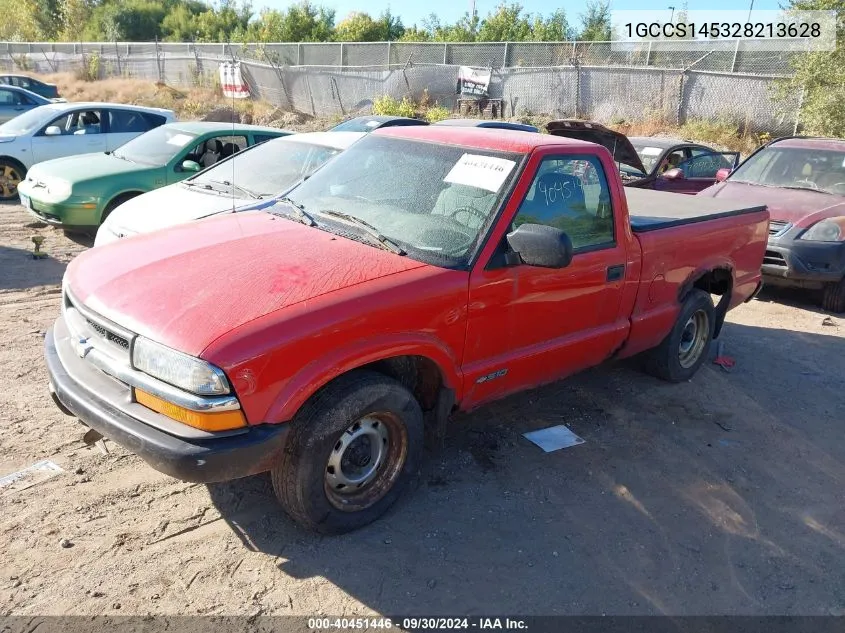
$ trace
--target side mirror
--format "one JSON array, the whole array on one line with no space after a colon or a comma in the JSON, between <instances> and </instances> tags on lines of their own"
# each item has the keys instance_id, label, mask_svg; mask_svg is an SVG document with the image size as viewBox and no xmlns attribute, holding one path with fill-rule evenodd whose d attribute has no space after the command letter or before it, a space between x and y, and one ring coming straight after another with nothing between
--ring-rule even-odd
<instances>
[{"instance_id":1,"label":"side mirror","mask_svg":"<svg viewBox=\"0 0 845 633\"><path fill-rule=\"evenodd\" d=\"M563 268L569 265L572 259L573 249L570 238L561 230L550 226L526 223L521 225L514 231L507 236L508 244L526 265L549 268Z\"/></svg>"},{"instance_id":2,"label":"side mirror","mask_svg":"<svg viewBox=\"0 0 845 633\"><path fill-rule=\"evenodd\" d=\"M187 172L198 172L202 169L200 164L194 161L190 160L186 160L181 163L180 167L180 171Z\"/></svg>"},{"instance_id":3,"label":"side mirror","mask_svg":"<svg viewBox=\"0 0 845 633\"><path fill-rule=\"evenodd\" d=\"M722 182L727 179L730 174L732 170L728 168L720 168L716 173L716 182Z\"/></svg>"},{"instance_id":4,"label":"side mirror","mask_svg":"<svg viewBox=\"0 0 845 633\"><path fill-rule=\"evenodd\" d=\"M673 168L666 171L661 177L667 180L683 180L685 177L683 171L679 168Z\"/></svg>"},{"instance_id":5,"label":"side mirror","mask_svg":"<svg viewBox=\"0 0 845 633\"><path fill-rule=\"evenodd\" d=\"M47 127L44 131L44 136L62 136L62 131L60 127L53 125Z\"/></svg>"}]
</instances>

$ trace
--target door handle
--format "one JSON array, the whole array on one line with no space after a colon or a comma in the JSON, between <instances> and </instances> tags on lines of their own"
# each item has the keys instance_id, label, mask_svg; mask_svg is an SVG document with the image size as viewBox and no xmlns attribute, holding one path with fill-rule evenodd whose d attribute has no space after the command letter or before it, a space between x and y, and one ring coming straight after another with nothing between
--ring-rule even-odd
<instances>
[{"instance_id":1,"label":"door handle","mask_svg":"<svg viewBox=\"0 0 845 633\"><path fill-rule=\"evenodd\" d=\"M624 276L625 265L623 264L608 267L607 270L606 280L609 282L621 280Z\"/></svg>"}]
</instances>

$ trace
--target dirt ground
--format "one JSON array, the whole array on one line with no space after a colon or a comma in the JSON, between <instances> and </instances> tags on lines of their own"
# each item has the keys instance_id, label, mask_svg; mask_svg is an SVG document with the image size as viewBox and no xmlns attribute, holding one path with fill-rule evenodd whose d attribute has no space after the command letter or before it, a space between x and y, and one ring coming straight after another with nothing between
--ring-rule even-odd
<instances>
[{"instance_id":1,"label":"dirt ground","mask_svg":"<svg viewBox=\"0 0 845 633\"><path fill-rule=\"evenodd\" d=\"M639 373L634 363L618 363L457 417L444 450L428 456L419 484L382 521L343 537L318 537L295 527L276 504L267 476L210 486L183 483L159 474L113 443L107 456L82 442L82 427L58 411L48 396L41 337L58 314L61 278L66 263L84 248L51 228L37 227L19 206L0 205L0 477L47 458L65 470L36 484L0 487L0 615L116 614L402 614L738 614L845 615L845 388L845 318L823 326L824 315L806 294L769 294L732 312L723 335L724 352L737 360L731 373L708 363L690 383L670 386ZM546 455L520 434L563 422L587 442ZM43 235L49 259L36 261L27 256L33 235Z\"/></svg>"}]
</instances>

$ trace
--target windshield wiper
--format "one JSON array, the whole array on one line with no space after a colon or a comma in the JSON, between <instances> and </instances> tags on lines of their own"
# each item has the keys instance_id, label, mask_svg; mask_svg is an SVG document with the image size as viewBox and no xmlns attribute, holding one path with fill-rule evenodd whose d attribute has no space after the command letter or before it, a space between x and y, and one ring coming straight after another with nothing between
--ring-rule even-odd
<instances>
[{"instance_id":1,"label":"windshield wiper","mask_svg":"<svg viewBox=\"0 0 845 633\"><path fill-rule=\"evenodd\" d=\"M226 186L230 187L234 190L242 193L253 199L260 199L263 197L258 194L250 190L235 184L228 181L209 180L209 182Z\"/></svg>"},{"instance_id":2,"label":"windshield wiper","mask_svg":"<svg viewBox=\"0 0 845 633\"><path fill-rule=\"evenodd\" d=\"M312 216L305 211L304 207L287 197L279 198L276 202L284 203L293 209L295 218L302 223L312 227L317 225L317 223ZM264 210L266 210L272 213L270 210L271 206Z\"/></svg>"},{"instance_id":3,"label":"windshield wiper","mask_svg":"<svg viewBox=\"0 0 845 633\"><path fill-rule=\"evenodd\" d=\"M369 235L375 239L388 250L398 255L406 255L405 251L394 242L379 232L379 230L367 222L355 216L345 213L333 210L321 210L319 213L342 219L347 221L363 229Z\"/></svg>"},{"instance_id":4,"label":"windshield wiper","mask_svg":"<svg viewBox=\"0 0 845 633\"><path fill-rule=\"evenodd\" d=\"M201 187L208 190L214 190L209 184L202 182L183 181L180 183L184 186L191 187Z\"/></svg>"},{"instance_id":5,"label":"windshield wiper","mask_svg":"<svg viewBox=\"0 0 845 633\"><path fill-rule=\"evenodd\" d=\"M128 162L135 162L123 155L112 151L111 155L119 159L124 160ZM108 154L108 152L105 153Z\"/></svg>"},{"instance_id":6,"label":"windshield wiper","mask_svg":"<svg viewBox=\"0 0 845 633\"><path fill-rule=\"evenodd\" d=\"M795 190L803 190L810 191L832 195L828 191L818 188L809 187L791 186L783 186L780 188Z\"/></svg>"}]
</instances>

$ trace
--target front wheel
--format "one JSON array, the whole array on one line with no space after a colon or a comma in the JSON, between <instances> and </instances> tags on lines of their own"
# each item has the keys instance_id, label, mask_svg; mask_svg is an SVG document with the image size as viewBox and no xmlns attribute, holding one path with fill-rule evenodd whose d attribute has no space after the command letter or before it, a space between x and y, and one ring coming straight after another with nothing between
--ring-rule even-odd
<instances>
[{"instance_id":1,"label":"front wheel","mask_svg":"<svg viewBox=\"0 0 845 633\"><path fill-rule=\"evenodd\" d=\"M0 159L0 200L6 201L14 199L18 197L18 185L22 182L26 175L26 169L15 162L7 159Z\"/></svg>"},{"instance_id":2,"label":"front wheel","mask_svg":"<svg viewBox=\"0 0 845 633\"><path fill-rule=\"evenodd\" d=\"M271 473L277 498L291 517L304 527L326 534L340 534L362 527L380 517L398 498L419 467L423 444L423 413L413 395L400 382L376 372L358 371L340 377L325 387L306 404L294 419L284 454Z\"/></svg>"},{"instance_id":3,"label":"front wheel","mask_svg":"<svg viewBox=\"0 0 845 633\"><path fill-rule=\"evenodd\" d=\"M837 282L831 282L826 284L823 291L822 302L822 308L828 312L837 313L845 312L845 277Z\"/></svg>"},{"instance_id":4,"label":"front wheel","mask_svg":"<svg viewBox=\"0 0 845 633\"><path fill-rule=\"evenodd\" d=\"M712 300L709 294L702 290L694 289L688 296L672 329L662 343L648 353L646 359L646 367L651 374L670 382L681 382L690 379L708 356L713 336L715 320Z\"/></svg>"}]
</instances>

